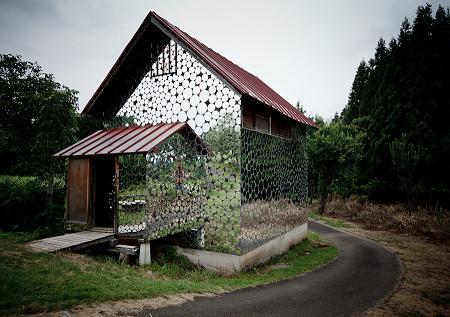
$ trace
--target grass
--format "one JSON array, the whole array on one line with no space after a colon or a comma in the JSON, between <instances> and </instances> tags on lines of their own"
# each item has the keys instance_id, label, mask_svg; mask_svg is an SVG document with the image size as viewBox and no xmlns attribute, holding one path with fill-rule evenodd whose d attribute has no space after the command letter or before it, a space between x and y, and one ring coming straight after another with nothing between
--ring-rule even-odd
<instances>
[{"instance_id":1,"label":"grass","mask_svg":"<svg viewBox=\"0 0 450 317\"><path fill-rule=\"evenodd\" d=\"M105 255L93 255L66 253L39 253L28 250L23 243L31 237L16 234L0 233L0 315L9 314L43 312L61 309L67 309L77 305L127 299L139 299L181 293L198 293L227 291L264 284L287 278L291 278L316 268L334 259L338 254L337 248L325 243L315 234L310 233L307 239L284 254L274 258L267 264L254 267L251 270L227 277L211 272L193 265L186 258L179 256L171 249L156 258L155 263L144 266L131 266L118 262L115 258ZM273 264L283 264L275 268Z\"/></svg>"},{"instance_id":2,"label":"grass","mask_svg":"<svg viewBox=\"0 0 450 317\"><path fill-rule=\"evenodd\" d=\"M333 218L321 215L314 211L310 211L308 214L308 218L315 220L320 221L330 226L337 228L347 228L351 227L351 225L341 219Z\"/></svg>"}]
</instances>

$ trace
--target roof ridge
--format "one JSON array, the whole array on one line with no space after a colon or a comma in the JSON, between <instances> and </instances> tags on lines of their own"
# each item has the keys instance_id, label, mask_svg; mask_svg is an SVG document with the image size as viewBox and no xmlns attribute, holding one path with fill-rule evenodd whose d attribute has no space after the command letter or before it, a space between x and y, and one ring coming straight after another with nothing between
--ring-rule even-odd
<instances>
[{"instance_id":1,"label":"roof ridge","mask_svg":"<svg viewBox=\"0 0 450 317\"><path fill-rule=\"evenodd\" d=\"M82 113L86 115L113 116L117 113L121 100L128 89L136 89L135 83L128 82L121 78L126 68L128 57L133 54L138 55L146 54L139 51L143 49L142 43L150 33L152 25L184 45L189 50L206 66L227 83L237 92L260 102L296 121L315 127L316 124L259 78L212 49L160 16L155 11L150 11L109 72L86 105Z\"/></svg>"},{"instance_id":2,"label":"roof ridge","mask_svg":"<svg viewBox=\"0 0 450 317\"><path fill-rule=\"evenodd\" d=\"M315 123L275 91L257 76L251 73L219 53L209 47L197 39L162 17L155 12L151 11L152 16L172 33L177 38L196 53L207 64L217 72L237 90L243 95L247 95L273 108L294 120L316 127ZM214 60L214 56L200 56L206 53L199 50L207 51L211 55L216 55L215 58L221 58L226 63L232 65L222 65L219 61ZM247 82L249 80L241 77L246 76L254 79L254 82ZM182 35L190 40L190 42L186 42L180 35ZM254 91L255 87L260 89L264 92ZM225 73L220 70L221 67L227 70ZM240 78L240 83L236 81L236 77ZM236 69L229 69L229 66L232 66ZM209 60L213 58L214 62ZM237 73L242 72L242 74Z\"/></svg>"}]
</instances>

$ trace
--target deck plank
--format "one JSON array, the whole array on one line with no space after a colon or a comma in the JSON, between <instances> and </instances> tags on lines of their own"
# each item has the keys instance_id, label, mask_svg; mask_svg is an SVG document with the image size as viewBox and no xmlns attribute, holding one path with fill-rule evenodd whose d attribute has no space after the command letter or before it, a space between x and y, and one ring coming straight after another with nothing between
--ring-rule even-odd
<instances>
[{"instance_id":1,"label":"deck plank","mask_svg":"<svg viewBox=\"0 0 450 317\"><path fill-rule=\"evenodd\" d=\"M90 231L84 231L82 232L72 233L33 241L27 244L32 249L50 252L69 249L72 250L77 250L91 246L101 243L106 242L114 238L114 234L112 232Z\"/></svg>"}]
</instances>

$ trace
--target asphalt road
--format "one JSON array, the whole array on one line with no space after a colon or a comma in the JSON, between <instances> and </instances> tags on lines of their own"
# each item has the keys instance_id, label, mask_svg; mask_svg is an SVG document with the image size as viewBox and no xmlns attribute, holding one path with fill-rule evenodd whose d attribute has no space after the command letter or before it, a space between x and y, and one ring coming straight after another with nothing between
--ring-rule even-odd
<instances>
[{"instance_id":1,"label":"asphalt road","mask_svg":"<svg viewBox=\"0 0 450 317\"><path fill-rule=\"evenodd\" d=\"M335 244L341 250L338 258L325 266L294 279L272 283L268 285L243 289L215 297L199 297L194 300L178 306L167 307L156 310L147 309L138 314L139 317L146 316L211 316L215 317L224 316L348 316L361 313L375 306L392 292L398 283L403 270L397 256L378 244L315 222L309 221L309 230L319 233L323 238Z\"/></svg>"}]
</instances>

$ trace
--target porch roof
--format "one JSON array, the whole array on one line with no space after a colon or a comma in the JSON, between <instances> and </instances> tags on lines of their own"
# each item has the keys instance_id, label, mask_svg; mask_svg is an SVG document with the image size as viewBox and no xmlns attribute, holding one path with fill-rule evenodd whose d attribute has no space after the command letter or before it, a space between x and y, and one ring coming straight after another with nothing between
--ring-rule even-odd
<instances>
[{"instance_id":1,"label":"porch roof","mask_svg":"<svg viewBox=\"0 0 450 317\"><path fill-rule=\"evenodd\" d=\"M203 145L207 149L200 137L196 135L194 131L185 123L174 122L176 123L162 123L155 125L147 125L141 126L135 125L127 127L121 127L96 131L92 134L72 145L53 155L56 157L80 157L85 156L108 155L143 153L147 153L163 142L175 133L180 131L192 133L198 141L197 142Z\"/></svg>"}]
</instances>

